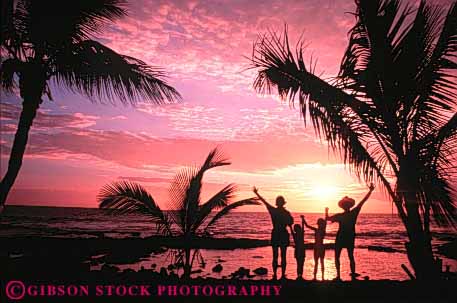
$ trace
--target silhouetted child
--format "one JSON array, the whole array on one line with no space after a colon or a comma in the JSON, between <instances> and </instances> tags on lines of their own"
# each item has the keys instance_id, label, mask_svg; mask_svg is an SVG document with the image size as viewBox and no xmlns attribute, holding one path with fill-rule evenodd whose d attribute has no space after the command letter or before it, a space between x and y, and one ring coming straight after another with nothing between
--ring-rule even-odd
<instances>
[{"instance_id":1,"label":"silhouetted child","mask_svg":"<svg viewBox=\"0 0 457 303\"><path fill-rule=\"evenodd\" d=\"M305 224L303 216L302 217L302 221L301 225L297 224L294 224L293 229L291 227L291 233L293 237L295 245L294 257L295 257L297 265L297 279L303 279L303 270L305 258L304 234L304 224Z\"/></svg>"},{"instance_id":2,"label":"silhouetted child","mask_svg":"<svg viewBox=\"0 0 457 303\"><path fill-rule=\"evenodd\" d=\"M326 233L326 220L319 218L317 221L317 228L309 225L307 223L302 215L302 219L306 227L313 230L315 235L314 252L314 280L316 280L317 271L319 262L320 262L321 266L322 280L324 280L324 265L325 251L324 240ZM328 208L326 208L326 215L328 212Z\"/></svg>"}]
</instances>

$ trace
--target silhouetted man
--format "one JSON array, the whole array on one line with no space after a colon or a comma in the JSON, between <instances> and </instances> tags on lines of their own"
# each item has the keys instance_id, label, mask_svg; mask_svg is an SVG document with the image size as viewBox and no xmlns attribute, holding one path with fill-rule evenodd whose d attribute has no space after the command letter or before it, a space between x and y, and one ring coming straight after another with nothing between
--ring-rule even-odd
<instances>
[{"instance_id":1,"label":"silhouetted man","mask_svg":"<svg viewBox=\"0 0 457 303\"><path fill-rule=\"evenodd\" d=\"M347 248L348 255L350 262L351 276L354 280L358 275L355 270L354 248L355 234L355 227L358 216L363 205L368 199L374 189L374 185L370 184L369 191L365 197L359 202L357 206L350 210L355 204L355 200L346 196L338 202L338 206L342 208L345 212L329 216L326 212L326 220L339 223L339 228L336 236L335 245L335 262L337 274L336 280L340 280L340 256L343 248Z\"/></svg>"}]
</instances>

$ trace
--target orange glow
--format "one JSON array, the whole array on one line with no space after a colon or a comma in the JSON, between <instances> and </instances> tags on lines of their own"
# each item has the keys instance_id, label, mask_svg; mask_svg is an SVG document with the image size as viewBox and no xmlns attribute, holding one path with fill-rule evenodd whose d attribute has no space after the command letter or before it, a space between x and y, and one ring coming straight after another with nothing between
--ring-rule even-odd
<instances>
[{"instance_id":1,"label":"orange glow","mask_svg":"<svg viewBox=\"0 0 457 303\"><path fill-rule=\"evenodd\" d=\"M322 203L322 206L326 206L326 207L330 206L330 203L336 201L340 195L340 188L332 184L317 184L311 189L309 193L312 199L318 201Z\"/></svg>"}]
</instances>

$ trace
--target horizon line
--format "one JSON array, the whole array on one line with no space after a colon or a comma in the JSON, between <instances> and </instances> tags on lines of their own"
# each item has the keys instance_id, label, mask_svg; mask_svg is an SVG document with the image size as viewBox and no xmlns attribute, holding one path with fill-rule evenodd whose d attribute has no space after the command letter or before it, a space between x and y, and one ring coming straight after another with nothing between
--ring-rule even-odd
<instances>
[{"instance_id":1,"label":"horizon line","mask_svg":"<svg viewBox=\"0 0 457 303\"><path fill-rule=\"evenodd\" d=\"M62 205L64 206L48 205L34 205L14 204L5 204L5 209L9 207L32 207L53 208L66 208L87 209L101 209L97 207L70 206L68 206ZM323 212L305 211L296 211L288 210L292 213L300 213L319 214L323 214ZM267 210L263 211L246 211L234 210L234 212L243 213L268 213L268 211ZM365 214L376 214L397 215L397 213L388 212L365 212ZM164 209L161 211L172 211L174 210L168 209Z\"/></svg>"}]
</instances>

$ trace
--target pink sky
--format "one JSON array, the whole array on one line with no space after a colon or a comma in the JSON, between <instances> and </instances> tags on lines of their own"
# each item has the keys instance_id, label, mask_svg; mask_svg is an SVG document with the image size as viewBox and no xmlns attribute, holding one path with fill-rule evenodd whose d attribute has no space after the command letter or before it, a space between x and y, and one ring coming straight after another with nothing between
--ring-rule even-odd
<instances>
[{"instance_id":1,"label":"pink sky","mask_svg":"<svg viewBox=\"0 0 457 303\"><path fill-rule=\"evenodd\" d=\"M243 1L130 1L129 16L109 28L97 39L119 52L136 57L152 65L164 68L169 73L169 81L183 95L183 103L158 107L142 103L135 107L118 105L94 104L83 97L53 88L54 102L45 101L34 124L22 170L7 204L50 205L96 207L96 195L101 186L113 180L126 179L141 182L161 205L166 205L168 185L174 174L185 165L200 164L211 149L218 145L231 158L233 165L211 171L206 177L205 196L209 196L229 182L239 183L239 198L251 196L250 189L254 184L272 201L277 194L283 194L288 201L288 208L293 211L322 211L325 206L336 212L336 200L342 196L350 195L358 199L364 195L366 186L348 173L339 159L329 155L326 145L318 141L311 126L305 127L298 111L272 97L257 96L252 88L254 71L246 71L253 44L258 34L270 29L281 30L287 22L292 37L296 39L301 33L308 43L308 55L319 59L317 69L325 76L335 76L347 41L347 33L353 22L354 3L350 1L324 0L296 1ZM20 109L20 99L15 96L2 96L1 135L2 151L0 172L4 175L9 149ZM364 209L368 212L391 212L391 204L383 194L376 192Z\"/></svg>"}]
</instances>

